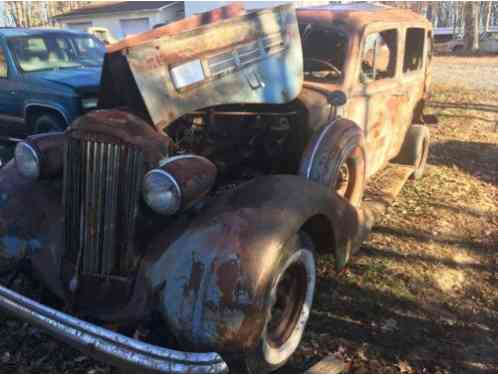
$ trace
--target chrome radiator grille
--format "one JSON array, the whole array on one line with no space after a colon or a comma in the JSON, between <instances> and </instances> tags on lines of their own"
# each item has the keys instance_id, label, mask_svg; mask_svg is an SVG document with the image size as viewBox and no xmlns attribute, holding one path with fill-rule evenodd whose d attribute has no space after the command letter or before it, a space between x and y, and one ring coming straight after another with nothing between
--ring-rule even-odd
<instances>
[{"instance_id":1,"label":"chrome radiator grille","mask_svg":"<svg viewBox=\"0 0 498 375\"><path fill-rule=\"evenodd\" d=\"M140 189L144 171L143 154L137 147L120 143L101 142L98 138L85 136L84 139L68 137L65 147L64 187L65 233L66 256L82 274L107 276L111 275L125 276L127 272L127 255L133 251L133 242Z\"/></svg>"}]
</instances>

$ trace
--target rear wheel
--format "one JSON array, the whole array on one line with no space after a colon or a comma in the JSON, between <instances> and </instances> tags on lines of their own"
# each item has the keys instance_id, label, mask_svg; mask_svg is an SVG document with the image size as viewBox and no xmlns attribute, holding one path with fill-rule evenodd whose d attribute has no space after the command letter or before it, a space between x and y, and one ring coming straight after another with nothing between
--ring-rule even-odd
<instances>
[{"instance_id":1,"label":"rear wheel","mask_svg":"<svg viewBox=\"0 0 498 375\"><path fill-rule=\"evenodd\" d=\"M408 130L403 144L399 154L393 161L395 163L409 165L414 167L414 171L410 178L414 179L418 179L423 176L427 162L429 152L430 138L430 134L429 129L421 125L412 125Z\"/></svg>"},{"instance_id":2,"label":"rear wheel","mask_svg":"<svg viewBox=\"0 0 498 375\"><path fill-rule=\"evenodd\" d=\"M275 276L268 294L266 305L266 322L257 346L254 351L245 354L244 362L248 371L255 373L266 373L274 370L284 365L295 351L301 341L310 312L314 294L316 277L315 272L315 263L312 243L304 233L300 233L288 243L289 250L288 255Z\"/></svg>"},{"instance_id":3,"label":"rear wheel","mask_svg":"<svg viewBox=\"0 0 498 375\"><path fill-rule=\"evenodd\" d=\"M33 131L35 134L51 132L56 132L63 131L65 127L65 123L61 117L55 114L51 113L42 113L35 117L33 123Z\"/></svg>"}]
</instances>

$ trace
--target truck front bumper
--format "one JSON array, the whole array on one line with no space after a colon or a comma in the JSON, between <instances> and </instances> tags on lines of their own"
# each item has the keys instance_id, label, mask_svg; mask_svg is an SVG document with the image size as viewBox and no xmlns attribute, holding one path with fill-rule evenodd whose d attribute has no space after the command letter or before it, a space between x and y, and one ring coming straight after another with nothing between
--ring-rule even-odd
<instances>
[{"instance_id":1,"label":"truck front bumper","mask_svg":"<svg viewBox=\"0 0 498 375\"><path fill-rule=\"evenodd\" d=\"M149 344L120 334L69 315L41 304L0 285L0 309L5 311L46 331L53 336L62 341L77 348L91 356L112 364L118 367L141 372L186 373L228 373L228 366L218 353L194 353L177 351Z\"/></svg>"}]
</instances>

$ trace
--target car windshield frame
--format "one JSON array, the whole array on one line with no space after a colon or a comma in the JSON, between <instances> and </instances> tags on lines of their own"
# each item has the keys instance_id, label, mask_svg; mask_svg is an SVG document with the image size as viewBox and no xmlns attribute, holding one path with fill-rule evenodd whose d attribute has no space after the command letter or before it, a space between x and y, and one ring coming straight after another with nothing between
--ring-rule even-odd
<instances>
[{"instance_id":1,"label":"car windshield frame","mask_svg":"<svg viewBox=\"0 0 498 375\"><path fill-rule=\"evenodd\" d=\"M101 67L102 65L105 52L105 45L92 35L61 33L42 33L38 34L14 36L7 38L7 44L17 67L22 73L30 73L44 71L85 68L92 67ZM25 46L20 45L20 43L29 43L29 41L37 41L43 49L38 50L39 55L31 59L37 58L39 61L39 67L28 68L30 62L24 61L20 55L28 53ZM83 41L90 41L95 45L92 48L94 56L86 56L81 44L78 40ZM40 56L43 54L47 55L43 60ZM60 58L63 53L66 58ZM50 57L53 61L49 62Z\"/></svg>"},{"instance_id":2,"label":"car windshield frame","mask_svg":"<svg viewBox=\"0 0 498 375\"><path fill-rule=\"evenodd\" d=\"M315 82L320 83L340 84L344 82L347 66L348 52L351 41L351 36L345 31L335 27L326 27L322 25L319 26L300 22L299 27L302 41L303 61L309 57L312 58L314 57L305 55L306 47L306 43L312 33L320 32L325 33L334 33L337 35L338 39L341 38L343 43L342 48L342 66L337 66L341 74L337 74L336 78L328 77L315 77L311 74L306 74L306 66L303 66L304 75L304 79ZM326 46L332 50L333 46Z\"/></svg>"}]
</instances>

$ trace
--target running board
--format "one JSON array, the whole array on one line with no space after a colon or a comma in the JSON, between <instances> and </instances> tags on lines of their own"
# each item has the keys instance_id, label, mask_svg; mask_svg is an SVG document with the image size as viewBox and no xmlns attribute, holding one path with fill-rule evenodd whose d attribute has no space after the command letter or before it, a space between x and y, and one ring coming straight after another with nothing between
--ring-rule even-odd
<instances>
[{"instance_id":1,"label":"running board","mask_svg":"<svg viewBox=\"0 0 498 375\"><path fill-rule=\"evenodd\" d=\"M365 225L367 228L368 233L387 211L388 207L392 205L403 187L414 171L413 166L390 163L381 171L371 179L367 186L361 208L364 214Z\"/></svg>"}]
</instances>

